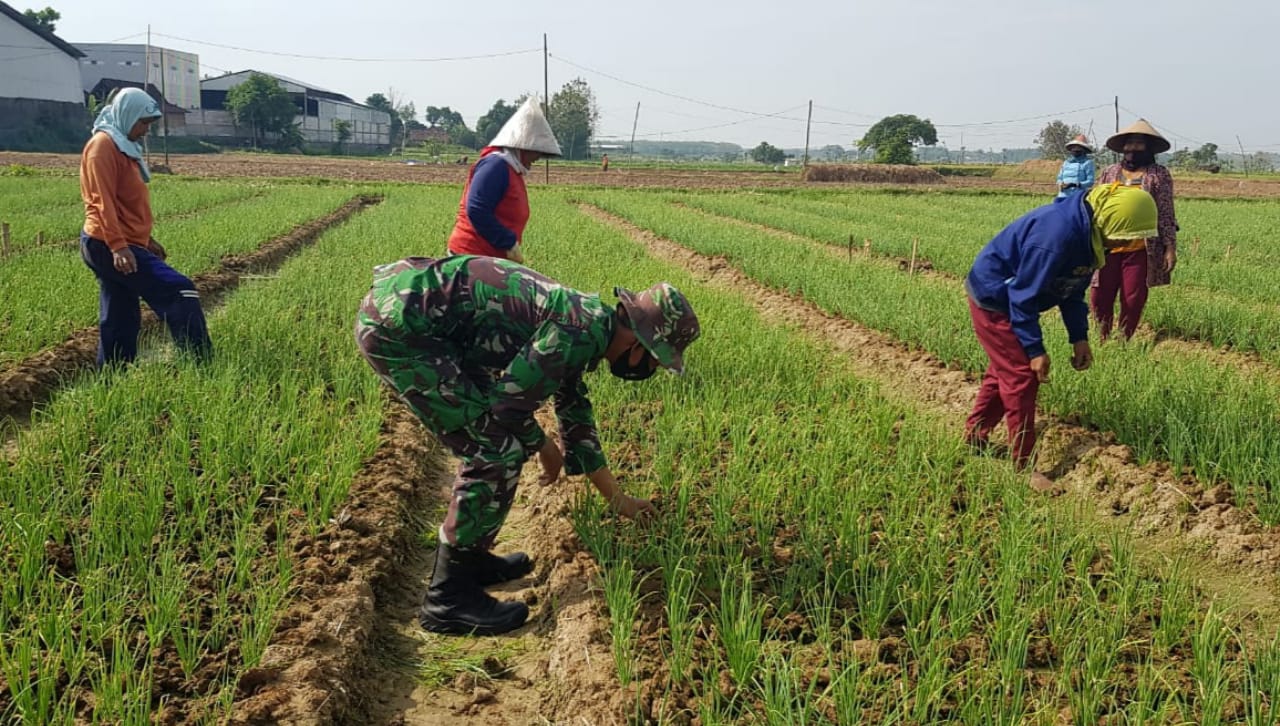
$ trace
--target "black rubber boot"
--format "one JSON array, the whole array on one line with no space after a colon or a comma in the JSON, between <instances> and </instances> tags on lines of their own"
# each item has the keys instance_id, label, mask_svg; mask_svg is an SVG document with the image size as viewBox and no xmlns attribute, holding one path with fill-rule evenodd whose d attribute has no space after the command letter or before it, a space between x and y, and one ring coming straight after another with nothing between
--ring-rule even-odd
<instances>
[{"instance_id":1,"label":"black rubber boot","mask_svg":"<svg viewBox=\"0 0 1280 726\"><path fill-rule=\"evenodd\" d=\"M477 575L478 581L483 588L517 579L529 574L533 569L533 562L525 552L519 552L500 556L486 551L479 559L479 571Z\"/></svg>"},{"instance_id":2,"label":"black rubber boot","mask_svg":"<svg viewBox=\"0 0 1280 726\"><path fill-rule=\"evenodd\" d=\"M488 552L457 550L442 542L438 546L435 567L430 585L419 613L419 620L424 629L433 632L451 634L495 635L517 629L524 624L528 616L528 606L519 602L498 601L486 593L479 581L479 574L486 563Z\"/></svg>"}]
</instances>

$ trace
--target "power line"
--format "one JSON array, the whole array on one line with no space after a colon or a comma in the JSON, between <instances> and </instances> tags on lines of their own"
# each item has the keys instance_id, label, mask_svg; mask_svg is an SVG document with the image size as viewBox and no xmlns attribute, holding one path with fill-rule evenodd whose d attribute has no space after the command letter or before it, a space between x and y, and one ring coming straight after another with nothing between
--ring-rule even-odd
<instances>
[{"instance_id":1,"label":"power line","mask_svg":"<svg viewBox=\"0 0 1280 726\"><path fill-rule=\"evenodd\" d=\"M45 50L42 52L20 56L0 58L0 62L10 62L35 58L53 55L65 54L65 50L57 49ZM142 36L144 33L138 32L105 42L108 43L117 43L126 40ZM0 45L0 47L21 47L19 46L4 46ZM44 48L47 46L29 46L34 47Z\"/></svg>"},{"instance_id":2,"label":"power line","mask_svg":"<svg viewBox=\"0 0 1280 726\"><path fill-rule=\"evenodd\" d=\"M673 131L651 132L643 134L637 134L637 137L648 137L683 134L728 127L756 121L760 118L787 118L781 115L787 113L794 111L803 106L789 108L774 114L761 114L757 117L750 118L713 125Z\"/></svg>"},{"instance_id":3,"label":"power line","mask_svg":"<svg viewBox=\"0 0 1280 726\"><path fill-rule=\"evenodd\" d=\"M815 103L814 108L847 115L871 119L878 119L878 117L868 114L860 112L849 111L821 105Z\"/></svg>"},{"instance_id":4,"label":"power line","mask_svg":"<svg viewBox=\"0 0 1280 726\"><path fill-rule=\"evenodd\" d=\"M709 102L665 91L649 86L626 80L608 73L576 63L566 58L549 53L550 57L560 62L587 72L599 75L617 82L661 95L696 104L742 114L764 117L773 117L777 114L768 114Z\"/></svg>"},{"instance_id":5,"label":"power line","mask_svg":"<svg viewBox=\"0 0 1280 726\"><path fill-rule=\"evenodd\" d=\"M376 62L393 63L397 62L418 63L449 62L505 57L540 52L542 48L527 49L463 56L423 58L386 58L323 56L291 53L248 48L181 37L153 31L153 35L175 40L225 49L273 56L312 60L355 62Z\"/></svg>"},{"instance_id":6,"label":"power line","mask_svg":"<svg viewBox=\"0 0 1280 726\"><path fill-rule=\"evenodd\" d=\"M943 127L952 128L1001 125L1029 121L1041 120L1047 118L1066 115L1110 107L1109 103L1063 111L1027 117L995 121L988 121L968 123L956 123L950 124L934 123L934 127Z\"/></svg>"}]
</instances>

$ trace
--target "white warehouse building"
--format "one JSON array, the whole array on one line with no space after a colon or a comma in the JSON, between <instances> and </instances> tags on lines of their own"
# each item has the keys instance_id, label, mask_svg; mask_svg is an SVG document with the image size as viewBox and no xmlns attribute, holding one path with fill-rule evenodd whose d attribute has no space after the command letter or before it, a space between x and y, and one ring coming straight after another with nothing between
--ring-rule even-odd
<instances>
[{"instance_id":1,"label":"white warehouse building","mask_svg":"<svg viewBox=\"0 0 1280 726\"><path fill-rule=\"evenodd\" d=\"M332 145L338 142L337 120L349 122L351 135L347 145L368 150L384 149L390 146L391 124L390 114L356 102L348 96L276 74L262 73L275 79L292 98L299 111L296 121L306 142L316 145ZM246 70L200 81L200 109L188 113L186 134L224 143L232 139L249 137L246 130L237 128L225 106L228 91L246 80L257 71Z\"/></svg>"},{"instance_id":2,"label":"white warehouse building","mask_svg":"<svg viewBox=\"0 0 1280 726\"><path fill-rule=\"evenodd\" d=\"M76 43L76 47L86 55L81 61L81 75L84 92L106 97L102 92L118 86L149 87L163 93L164 99L173 105L189 111L200 108L199 59L197 54L144 44Z\"/></svg>"},{"instance_id":3,"label":"white warehouse building","mask_svg":"<svg viewBox=\"0 0 1280 726\"><path fill-rule=\"evenodd\" d=\"M0 149L76 150L88 139L89 124L81 86L79 60L83 54L74 47L36 24L8 4L0 1Z\"/></svg>"}]
</instances>

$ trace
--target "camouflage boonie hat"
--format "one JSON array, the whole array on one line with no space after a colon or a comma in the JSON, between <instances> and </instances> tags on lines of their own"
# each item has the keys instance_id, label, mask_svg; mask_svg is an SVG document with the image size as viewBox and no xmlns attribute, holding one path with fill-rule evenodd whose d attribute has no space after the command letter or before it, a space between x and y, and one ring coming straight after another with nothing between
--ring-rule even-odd
<instances>
[{"instance_id":1,"label":"camouflage boonie hat","mask_svg":"<svg viewBox=\"0 0 1280 726\"><path fill-rule=\"evenodd\" d=\"M683 352L700 334L699 322L687 298L677 288L664 281L638 293L616 286L614 293L629 316L633 329L641 343L657 360L659 364L678 373L683 373Z\"/></svg>"}]
</instances>

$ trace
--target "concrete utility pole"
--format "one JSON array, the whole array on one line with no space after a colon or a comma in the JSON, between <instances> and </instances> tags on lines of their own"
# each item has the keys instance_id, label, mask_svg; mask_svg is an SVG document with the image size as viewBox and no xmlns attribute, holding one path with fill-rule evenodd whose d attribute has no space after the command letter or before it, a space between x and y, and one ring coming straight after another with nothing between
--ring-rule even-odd
<instances>
[{"instance_id":1,"label":"concrete utility pole","mask_svg":"<svg viewBox=\"0 0 1280 726\"><path fill-rule=\"evenodd\" d=\"M806 125L806 138L802 165L802 169L807 169L809 158L810 135L812 116L813 103L810 98L808 105L808 115Z\"/></svg>"},{"instance_id":2,"label":"concrete utility pole","mask_svg":"<svg viewBox=\"0 0 1280 726\"><path fill-rule=\"evenodd\" d=\"M640 108L640 103L638 100L635 115L633 122L633 129L631 137L628 160L628 164L630 167L634 153L634 144L638 123L638 119Z\"/></svg>"},{"instance_id":3,"label":"concrete utility pole","mask_svg":"<svg viewBox=\"0 0 1280 726\"><path fill-rule=\"evenodd\" d=\"M165 111L164 105L167 101L167 90L165 78L165 72L166 68L163 48L159 49L161 70L161 104L163 131L163 146L166 171L169 166L169 158L167 141L168 139L168 115Z\"/></svg>"},{"instance_id":4,"label":"concrete utility pole","mask_svg":"<svg viewBox=\"0 0 1280 726\"><path fill-rule=\"evenodd\" d=\"M546 116L548 124L550 124L551 118L549 112L549 81L548 58L549 57L547 39L547 34L543 33L544 55L544 116ZM544 180L549 184L549 165L550 157L547 157L544 162Z\"/></svg>"}]
</instances>

